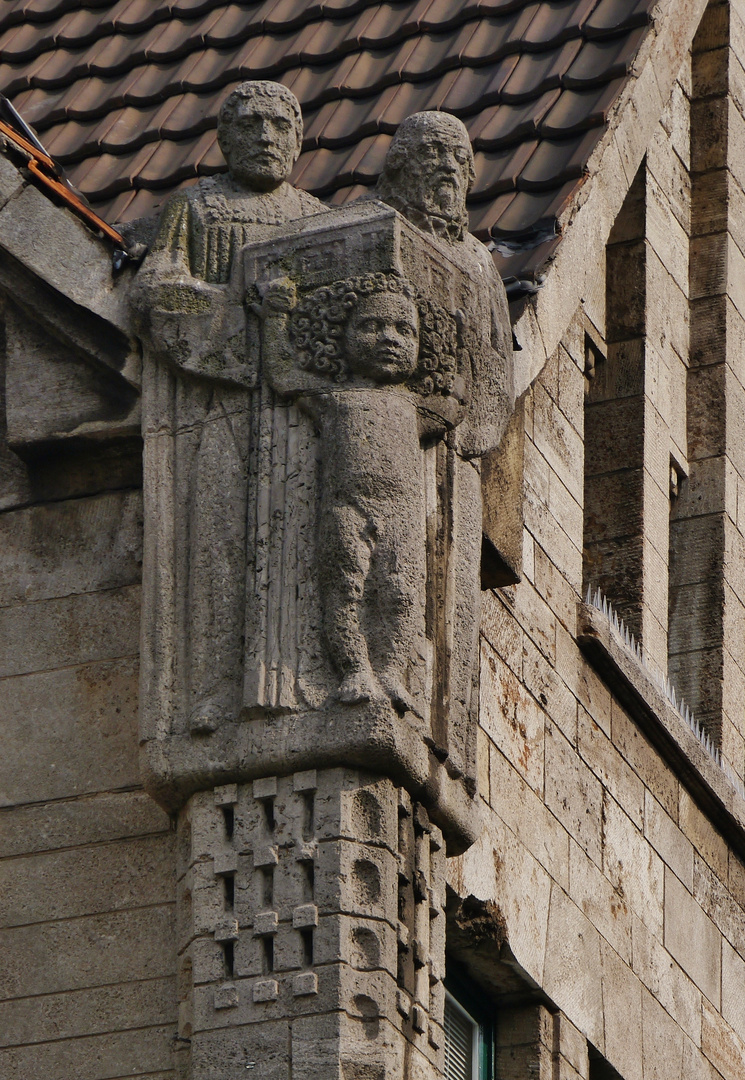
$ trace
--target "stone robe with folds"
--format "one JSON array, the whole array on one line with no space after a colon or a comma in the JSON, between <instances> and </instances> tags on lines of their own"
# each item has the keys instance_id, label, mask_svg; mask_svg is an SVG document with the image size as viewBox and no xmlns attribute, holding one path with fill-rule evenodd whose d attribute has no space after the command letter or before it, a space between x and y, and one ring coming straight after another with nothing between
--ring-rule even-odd
<instances>
[{"instance_id":1,"label":"stone robe with folds","mask_svg":"<svg viewBox=\"0 0 745 1080\"><path fill-rule=\"evenodd\" d=\"M153 540L148 546L143 580L151 598L146 607L143 667L143 706L150 731L188 731L204 715L218 721L237 717L243 702L242 687L247 564L251 559L253 505L249 510L250 461L259 435L259 412L273 413L274 399L258 386L258 323L245 313L240 251L249 242L264 239L293 219L325 210L321 202L286 183L269 193L247 191L226 175L207 179L171 198L162 213L155 242L137 277L137 302L146 346L144 408L146 517Z\"/></svg>"},{"instance_id":2,"label":"stone robe with folds","mask_svg":"<svg viewBox=\"0 0 745 1080\"><path fill-rule=\"evenodd\" d=\"M175 809L193 790L284 772L351 764L389 774L423 799L457 851L475 836L476 745L481 534L480 456L497 444L512 411L509 324L494 286L492 262L476 241L453 245L421 232L384 203L370 201L277 225L264 220L246 227L244 211L230 218L224 193L197 190L178 197L166 211L154 250L141 271L140 304L147 353L144 397L146 532L141 734L145 785L164 806ZM419 296L443 307L459 327L458 395L465 408L454 427L447 421L422 440L414 480L422 497L401 508L401 524L415 511L420 517L406 537L422 537L411 619L418 621L410 653L397 665L412 706L403 711L390 699L348 705L338 697L339 679L323 629L324 595L334 568L328 544L319 546L320 505L331 489L321 461L324 439L305 398L262 369L262 333L257 313L265 284L288 277L302 297L342 279L377 271L405 276ZM211 730L194 724L195 713L205 702L216 706L217 721ZM383 657L388 645L381 637L372 650Z\"/></svg>"}]
</instances>

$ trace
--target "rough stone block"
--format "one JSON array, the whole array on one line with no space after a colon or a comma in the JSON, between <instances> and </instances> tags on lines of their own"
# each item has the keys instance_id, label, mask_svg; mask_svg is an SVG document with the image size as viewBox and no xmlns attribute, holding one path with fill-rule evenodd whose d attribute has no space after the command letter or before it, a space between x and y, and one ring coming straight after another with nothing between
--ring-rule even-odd
<instances>
[{"instance_id":1,"label":"rough stone block","mask_svg":"<svg viewBox=\"0 0 745 1080\"><path fill-rule=\"evenodd\" d=\"M31 601L118 588L140 582L142 547L142 494L138 491L126 491L20 509L0 515L0 607L20 601Z\"/></svg>"},{"instance_id":2,"label":"rough stone block","mask_svg":"<svg viewBox=\"0 0 745 1080\"><path fill-rule=\"evenodd\" d=\"M642 1026L642 984L631 969L626 960L619 957L613 949L601 940L603 995L605 1010L604 1034L605 1038L605 1059L627 1080L643 1080L643 1058L642 1043L639 1036Z\"/></svg>"},{"instance_id":3,"label":"rough stone block","mask_svg":"<svg viewBox=\"0 0 745 1080\"><path fill-rule=\"evenodd\" d=\"M542 710L524 689L515 677L484 642L482 648L481 687L481 723L488 736L513 764L533 789L538 792L542 791L544 780L544 716Z\"/></svg>"},{"instance_id":4,"label":"rough stone block","mask_svg":"<svg viewBox=\"0 0 745 1080\"><path fill-rule=\"evenodd\" d=\"M738 952L745 957L745 923L740 905L735 901L726 885L698 854L694 856L693 895L695 901Z\"/></svg>"},{"instance_id":5,"label":"rough stone block","mask_svg":"<svg viewBox=\"0 0 745 1080\"><path fill-rule=\"evenodd\" d=\"M537 384L534 391L534 433L535 445L578 503L582 502L582 443L579 435L544 389Z\"/></svg>"},{"instance_id":6,"label":"rough stone block","mask_svg":"<svg viewBox=\"0 0 745 1080\"><path fill-rule=\"evenodd\" d=\"M139 785L139 772L137 760L137 663L126 659L95 663L9 679L3 682L4 753L0 776L0 805L38 801Z\"/></svg>"},{"instance_id":7,"label":"rough stone block","mask_svg":"<svg viewBox=\"0 0 745 1080\"><path fill-rule=\"evenodd\" d=\"M725 938L723 942L722 961L722 1015L724 1019L733 1029L741 1040L745 1041L745 959L729 945Z\"/></svg>"},{"instance_id":8,"label":"rough stone block","mask_svg":"<svg viewBox=\"0 0 745 1080\"><path fill-rule=\"evenodd\" d=\"M491 755L491 789L494 794L493 806L499 816L544 869L564 888L568 890L569 876L569 834L546 807L542 798L531 789L504 756L496 748Z\"/></svg>"},{"instance_id":9,"label":"rough stone block","mask_svg":"<svg viewBox=\"0 0 745 1080\"><path fill-rule=\"evenodd\" d=\"M505 1009L498 1029L496 1053L497 1074L505 1080L518 1080L529 1075L537 1080L548 1080L552 1075L552 1054L554 1042L554 1018L542 1005Z\"/></svg>"},{"instance_id":10,"label":"rough stone block","mask_svg":"<svg viewBox=\"0 0 745 1080\"><path fill-rule=\"evenodd\" d=\"M9 927L94 914L135 906L147 906L170 902L172 897L172 882L174 835L170 834L125 840L115 843L39 854L0 862L0 924Z\"/></svg>"},{"instance_id":11,"label":"rough stone block","mask_svg":"<svg viewBox=\"0 0 745 1080\"><path fill-rule=\"evenodd\" d=\"M176 1008L176 990L174 977L165 977L110 986L98 986L92 989L70 990L65 993L43 994L3 1002L0 1006L0 1046L23 1046L91 1035L111 1033L174 1023Z\"/></svg>"},{"instance_id":12,"label":"rough stone block","mask_svg":"<svg viewBox=\"0 0 745 1080\"><path fill-rule=\"evenodd\" d=\"M578 749L581 756L601 782L636 825L641 829L644 819L644 788L642 782L623 758L602 729L582 706L578 712Z\"/></svg>"},{"instance_id":13,"label":"rough stone block","mask_svg":"<svg viewBox=\"0 0 745 1080\"><path fill-rule=\"evenodd\" d=\"M663 863L639 830L613 799L606 796L604 804L604 840L603 863L604 871L619 893L626 897L630 908L651 930L661 936L663 924L663 893L665 880Z\"/></svg>"},{"instance_id":14,"label":"rough stone block","mask_svg":"<svg viewBox=\"0 0 745 1080\"><path fill-rule=\"evenodd\" d=\"M8 808L0 812L0 858L122 839L128 837L169 832L169 820L162 810L143 792L127 792L103 793L78 800Z\"/></svg>"},{"instance_id":15,"label":"rough stone block","mask_svg":"<svg viewBox=\"0 0 745 1080\"><path fill-rule=\"evenodd\" d=\"M600 939L598 932L563 891L554 885L551 892L543 987L552 999L581 1029L596 1048L603 1052L604 1044Z\"/></svg>"},{"instance_id":16,"label":"rough stone block","mask_svg":"<svg viewBox=\"0 0 745 1080\"><path fill-rule=\"evenodd\" d=\"M540 704L550 712L552 720L558 725L571 743L576 746L577 724L577 705L576 698L544 656L529 639L525 637L523 648L522 680L523 684ZM576 600L572 607L576 609Z\"/></svg>"},{"instance_id":17,"label":"rough stone block","mask_svg":"<svg viewBox=\"0 0 745 1080\"><path fill-rule=\"evenodd\" d=\"M650 993L643 989L642 994L642 1042L644 1066L644 1077L656 1080L681 1080L683 1031Z\"/></svg>"},{"instance_id":18,"label":"rough stone block","mask_svg":"<svg viewBox=\"0 0 745 1080\"><path fill-rule=\"evenodd\" d=\"M676 777L667 765L652 748L646 738L614 699L611 714L611 735L612 741L645 785L665 808L675 821L678 817L678 805L679 785Z\"/></svg>"},{"instance_id":19,"label":"rough stone block","mask_svg":"<svg viewBox=\"0 0 745 1080\"><path fill-rule=\"evenodd\" d=\"M665 899L664 942L665 946L711 1002L718 1008L720 1001L721 969L721 934L691 895L670 870L665 870Z\"/></svg>"},{"instance_id":20,"label":"rough stone block","mask_svg":"<svg viewBox=\"0 0 745 1080\"><path fill-rule=\"evenodd\" d=\"M222 1030L200 1032L192 1038L191 1061L192 1076L201 1080L245 1080L246 1075L260 1067L263 1080L290 1080L290 1029L287 1021L279 1021L235 1027L228 1031Z\"/></svg>"},{"instance_id":21,"label":"rough stone block","mask_svg":"<svg viewBox=\"0 0 745 1080\"><path fill-rule=\"evenodd\" d=\"M573 901L623 960L630 965L632 954L632 920L628 900L616 890L595 864L575 842L570 839L570 858L569 863L570 895Z\"/></svg>"},{"instance_id":22,"label":"rough stone block","mask_svg":"<svg viewBox=\"0 0 745 1080\"><path fill-rule=\"evenodd\" d=\"M293 994L296 996L304 996L313 995L318 992L318 978L316 974L312 972L306 972L293 977Z\"/></svg>"},{"instance_id":23,"label":"rough stone block","mask_svg":"<svg viewBox=\"0 0 745 1080\"><path fill-rule=\"evenodd\" d=\"M645 791L644 834L666 864L680 880L690 893L693 886L693 847L690 841L650 793Z\"/></svg>"},{"instance_id":24,"label":"rough stone block","mask_svg":"<svg viewBox=\"0 0 745 1080\"><path fill-rule=\"evenodd\" d=\"M710 1003L704 1000L702 1014L701 1049L724 1080L738 1080L742 1073L742 1064L745 1059L745 1042L733 1031Z\"/></svg>"},{"instance_id":25,"label":"rough stone block","mask_svg":"<svg viewBox=\"0 0 745 1080\"><path fill-rule=\"evenodd\" d=\"M545 773L545 798L547 806L597 865L602 867L602 821L603 793L601 785L557 728L550 724L546 728Z\"/></svg>"},{"instance_id":26,"label":"rough stone block","mask_svg":"<svg viewBox=\"0 0 745 1080\"><path fill-rule=\"evenodd\" d=\"M0 678L116 657L138 656L139 646L140 586L130 587L0 608Z\"/></svg>"},{"instance_id":27,"label":"rough stone block","mask_svg":"<svg viewBox=\"0 0 745 1080\"><path fill-rule=\"evenodd\" d=\"M68 920L38 924L0 931L0 1000L61 992L76 989L123 983L172 975L176 967L173 905L114 912Z\"/></svg>"},{"instance_id":28,"label":"rough stone block","mask_svg":"<svg viewBox=\"0 0 745 1080\"><path fill-rule=\"evenodd\" d=\"M172 1040L175 1033L175 1026L147 1027L137 1032L118 1032L51 1042L46 1044L0 1050L0 1072L5 1080L46 1080L50 1077L74 1077L78 1080L98 1080L102 1077L117 1077L161 1073L171 1069Z\"/></svg>"},{"instance_id":29,"label":"rough stone block","mask_svg":"<svg viewBox=\"0 0 745 1080\"><path fill-rule=\"evenodd\" d=\"M636 917L632 915L633 969L643 983L696 1044L700 1045L701 1027L701 1007L702 995L691 979L672 958L661 942Z\"/></svg>"},{"instance_id":30,"label":"rough stone block","mask_svg":"<svg viewBox=\"0 0 745 1080\"><path fill-rule=\"evenodd\" d=\"M685 788L680 785L678 822L681 829L694 846L701 857L722 881L727 881L727 845L720 833L714 828L708 818L704 815Z\"/></svg>"},{"instance_id":31,"label":"rough stone block","mask_svg":"<svg viewBox=\"0 0 745 1080\"><path fill-rule=\"evenodd\" d=\"M396 910L398 860L388 851L346 841L331 841L319 845L315 877L315 899L320 915L339 912L386 919Z\"/></svg>"},{"instance_id":32,"label":"rough stone block","mask_svg":"<svg viewBox=\"0 0 745 1080\"><path fill-rule=\"evenodd\" d=\"M450 886L461 896L472 894L483 900L498 898L499 909L505 918L510 950L524 970L540 984L546 957L546 930L552 886L550 876L530 853L499 820L495 814L481 838L463 856L449 861L448 873Z\"/></svg>"}]
</instances>

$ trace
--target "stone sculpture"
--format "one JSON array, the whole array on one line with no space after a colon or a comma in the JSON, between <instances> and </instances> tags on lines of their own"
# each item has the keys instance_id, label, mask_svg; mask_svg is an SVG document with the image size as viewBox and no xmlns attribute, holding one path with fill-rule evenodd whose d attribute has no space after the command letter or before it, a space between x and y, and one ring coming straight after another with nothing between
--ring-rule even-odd
<instances>
[{"instance_id":1,"label":"stone sculpture","mask_svg":"<svg viewBox=\"0 0 745 1080\"><path fill-rule=\"evenodd\" d=\"M375 198L330 211L290 188L283 179L299 148L299 112L289 91L263 82L239 87L222 108L219 132L230 172L176 195L166 207L152 251L139 274L138 304L145 348L146 593L141 721L147 783L163 804L176 808L195 789L280 772L291 756L293 769L375 764L420 796L455 848L472 836L478 680L481 533L480 458L498 443L511 411L511 357L505 299L488 253L465 229L465 199L474 168L464 126L445 114L418 114L405 123L393 141L379 191L417 223ZM410 183L402 177L405 155L411 155Z\"/></svg>"},{"instance_id":2,"label":"stone sculpture","mask_svg":"<svg viewBox=\"0 0 745 1080\"><path fill-rule=\"evenodd\" d=\"M209 731L240 708L240 678L245 597L247 494L251 426L257 411L257 325L246 326L239 252L248 241L265 238L289 220L324 210L322 203L285 182L302 146L302 118L296 97L281 84L257 81L240 84L221 105L218 138L229 172L205 179L170 198L162 214L153 248L138 276L137 305L147 348L154 362L145 371L153 386L145 388L145 431L159 438L146 441L146 456L158 452L160 461L158 489L148 488L151 518L157 521L162 544L153 569L164 587L180 594L185 640L181 641L180 689L188 695L188 725L193 732ZM147 637L155 652L174 653L180 643L164 639L171 615L155 610ZM162 707L163 686L149 691ZM173 523L172 535L164 537L165 518Z\"/></svg>"},{"instance_id":3,"label":"stone sculpture","mask_svg":"<svg viewBox=\"0 0 745 1080\"><path fill-rule=\"evenodd\" d=\"M339 281L311 292L293 312L294 284L278 280L270 282L263 297L264 374L278 391L295 398L313 420L320 437L320 485L318 567L326 640L341 680L336 696L351 705L386 695L399 710L417 709L406 686L405 671L418 638L423 638L426 583L426 531L421 443L441 436L460 419L463 411L456 395L464 380L458 374L458 335L455 317L434 302L418 296L406 280L394 274L375 273Z\"/></svg>"},{"instance_id":4,"label":"stone sculpture","mask_svg":"<svg viewBox=\"0 0 745 1080\"><path fill-rule=\"evenodd\" d=\"M466 128L456 117L442 112L426 111L411 115L399 126L390 146L374 196L395 208L422 231L440 239L457 254L458 261L472 277L474 284L474 301L478 310L471 322L470 333L488 333L488 340L472 350L473 362L478 365L471 373L475 390L469 416L460 431L459 450L465 458L481 456L498 446L514 409L511 327L504 288L486 247L468 232L467 194L475 178L473 153Z\"/></svg>"},{"instance_id":5,"label":"stone sculpture","mask_svg":"<svg viewBox=\"0 0 745 1080\"><path fill-rule=\"evenodd\" d=\"M145 787L165 808L179 812L179 1070L192 1080L243 1075L248 1063L267 1062L280 1080L338 1075L367 1080L434 1079L444 1068L445 852L462 852L477 835L476 754L481 529L480 458L498 443L512 409L509 329L503 292L487 253L465 230L465 198L474 169L463 125L438 113L412 117L393 142L378 198L327 211L283 182L299 146L299 113L289 91L262 83L244 85L223 107L219 131L230 173L175 196L166 207L154 247L140 273L137 302L145 352L143 392L146 514L141 712Z\"/></svg>"}]
</instances>

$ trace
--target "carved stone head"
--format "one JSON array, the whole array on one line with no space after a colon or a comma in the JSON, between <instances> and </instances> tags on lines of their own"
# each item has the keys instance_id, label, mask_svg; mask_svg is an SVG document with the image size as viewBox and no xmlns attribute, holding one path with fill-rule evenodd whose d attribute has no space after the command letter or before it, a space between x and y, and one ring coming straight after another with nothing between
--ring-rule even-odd
<instances>
[{"instance_id":1,"label":"carved stone head","mask_svg":"<svg viewBox=\"0 0 745 1080\"><path fill-rule=\"evenodd\" d=\"M377 196L400 211L416 225L430 230L439 225L452 238L458 238L467 228L466 196L475 178L473 153L466 128L460 120L450 114L434 111L414 113L401 123L390 145L376 192Z\"/></svg>"},{"instance_id":2,"label":"carved stone head","mask_svg":"<svg viewBox=\"0 0 745 1080\"><path fill-rule=\"evenodd\" d=\"M395 274L374 273L344 280L316 289L302 300L293 315L292 334L300 366L341 383L355 375L380 385L402 383L423 394L439 393L447 394L451 391L458 364L457 321L441 305L419 296L409 282Z\"/></svg>"},{"instance_id":3,"label":"carved stone head","mask_svg":"<svg viewBox=\"0 0 745 1080\"><path fill-rule=\"evenodd\" d=\"M217 137L231 176L240 184L257 191L270 191L286 180L300 152L302 142L303 126L300 106L294 94L286 87L275 82L258 80L241 83L222 103L218 120Z\"/></svg>"}]
</instances>

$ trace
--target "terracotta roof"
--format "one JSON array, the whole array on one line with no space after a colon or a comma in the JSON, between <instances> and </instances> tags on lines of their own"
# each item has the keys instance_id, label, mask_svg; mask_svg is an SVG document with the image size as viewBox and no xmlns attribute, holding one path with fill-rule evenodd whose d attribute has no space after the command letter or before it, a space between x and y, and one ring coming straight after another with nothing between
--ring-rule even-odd
<instances>
[{"instance_id":1,"label":"terracotta roof","mask_svg":"<svg viewBox=\"0 0 745 1080\"><path fill-rule=\"evenodd\" d=\"M401 120L416 110L438 108L455 113L465 121L475 148L477 178L470 202L473 230L484 239L491 235L519 251L502 268L525 275L536 269L551 249L554 220L582 180L584 168L646 31L654 0L390 0L386 3L355 0L95 0L4 0L0 13L0 87L100 216L119 223L153 213L173 189L225 167L215 139L217 105L236 83L247 78L272 78L290 85L302 103L306 124L306 140L292 180L334 204L353 199L375 182L392 135Z\"/></svg>"}]
</instances>

